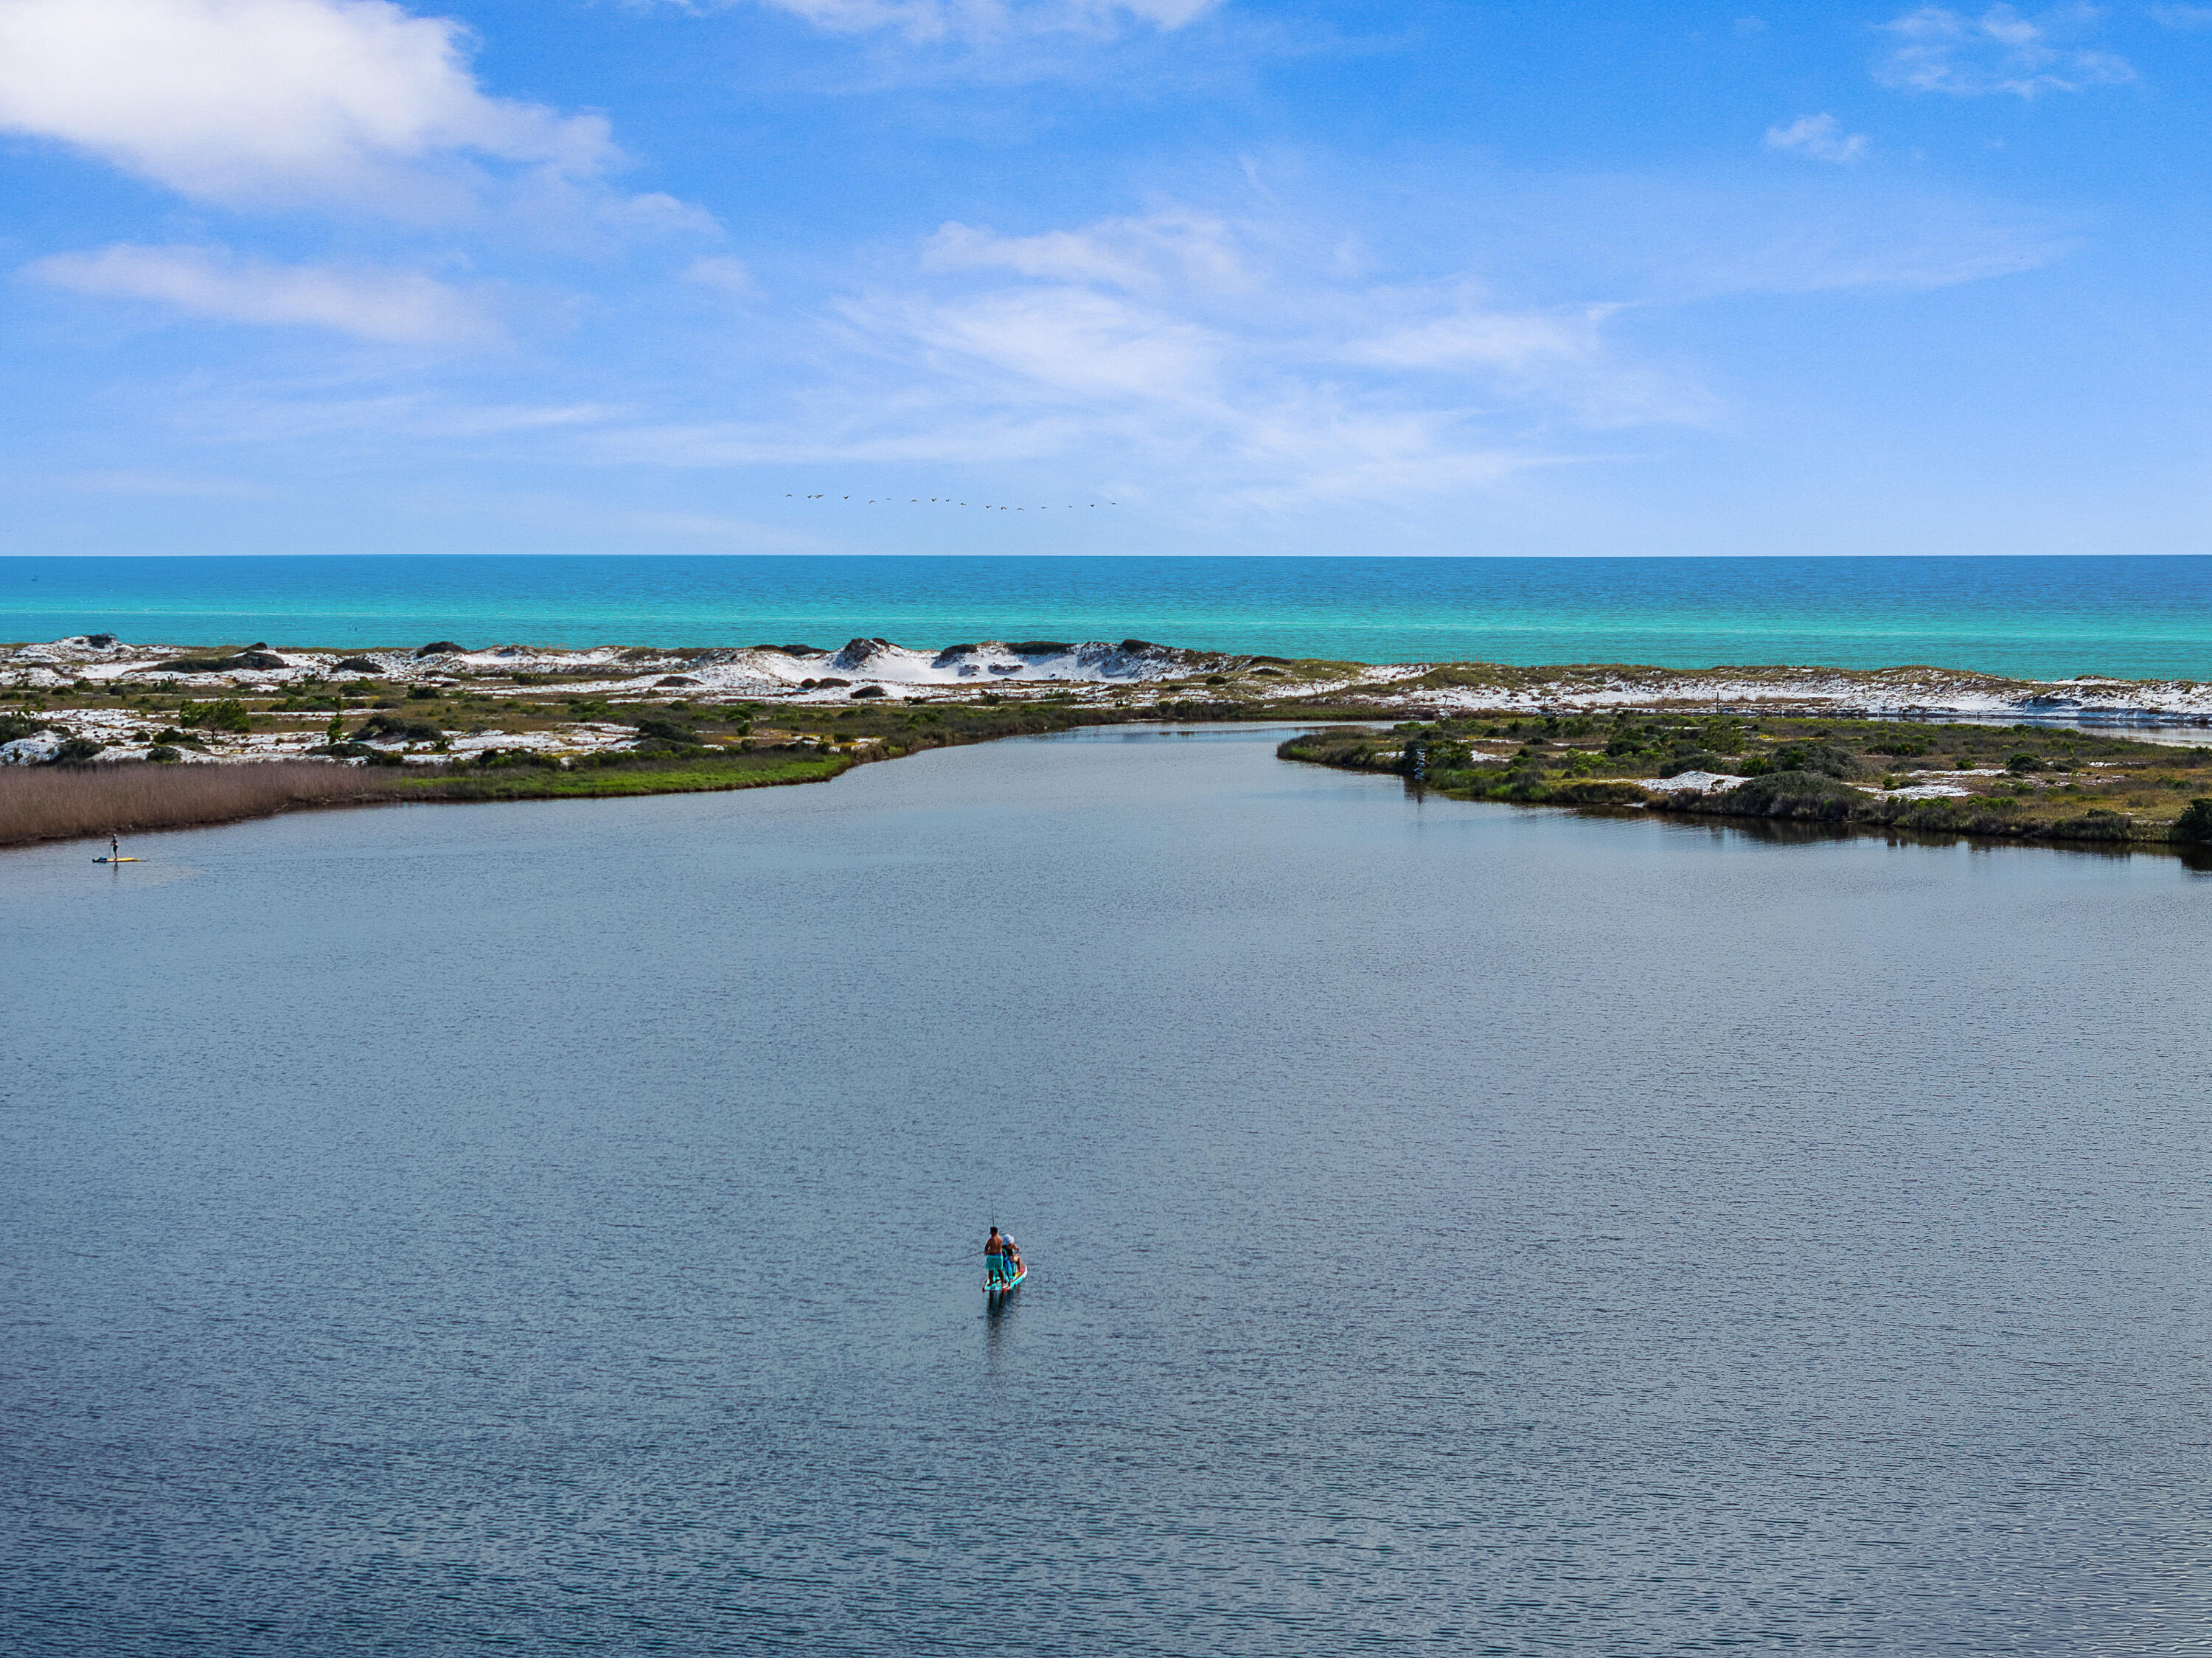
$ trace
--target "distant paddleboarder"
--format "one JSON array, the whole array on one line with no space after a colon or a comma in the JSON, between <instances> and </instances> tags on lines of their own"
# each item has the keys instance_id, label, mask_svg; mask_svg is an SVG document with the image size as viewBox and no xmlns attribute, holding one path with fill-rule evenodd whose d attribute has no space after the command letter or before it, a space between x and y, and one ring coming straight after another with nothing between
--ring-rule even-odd
<instances>
[{"instance_id":1,"label":"distant paddleboarder","mask_svg":"<svg viewBox=\"0 0 2212 1658\"><path fill-rule=\"evenodd\" d=\"M985 1247L987 1274L985 1289L994 1294L1013 1289L1022 1281L1024 1271L1016 1242L994 1225L991 1229Z\"/></svg>"}]
</instances>

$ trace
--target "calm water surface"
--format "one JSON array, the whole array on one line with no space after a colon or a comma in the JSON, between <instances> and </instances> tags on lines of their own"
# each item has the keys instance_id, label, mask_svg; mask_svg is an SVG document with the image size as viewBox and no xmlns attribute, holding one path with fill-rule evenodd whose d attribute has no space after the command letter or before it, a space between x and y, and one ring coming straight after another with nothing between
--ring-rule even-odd
<instances>
[{"instance_id":1,"label":"calm water surface","mask_svg":"<svg viewBox=\"0 0 2212 1658\"><path fill-rule=\"evenodd\" d=\"M1266 732L1079 735L872 765L833 785L743 795L323 814L145 840L139 867L95 870L83 845L0 855L0 1648L16 1655L568 1652L968 1654L1696 1653L1727 1646L1894 1653L2197 1651L2212 1615L2205 920L2212 883L2172 860L1820 843L1408 799L1393 783L1279 764ZM1002 1317L981 1306L980 1237L994 1219L1022 1239L1033 1277Z\"/></svg>"}]
</instances>

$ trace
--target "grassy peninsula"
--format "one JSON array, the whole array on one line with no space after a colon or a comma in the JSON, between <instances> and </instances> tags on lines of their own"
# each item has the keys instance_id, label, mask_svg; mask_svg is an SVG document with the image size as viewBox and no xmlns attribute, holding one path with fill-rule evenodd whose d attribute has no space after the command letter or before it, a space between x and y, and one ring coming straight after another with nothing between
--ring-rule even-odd
<instances>
[{"instance_id":1,"label":"grassy peninsula","mask_svg":"<svg viewBox=\"0 0 2212 1658\"><path fill-rule=\"evenodd\" d=\"M2183 748L2050 726L1716 715L1696 718L1627 710L1505 720L1475 714L1398 723L1386 733L1335 731L1300 735L1279 747L1283 759L1392 775L1449 798L1566 806L1632 808L1689 814L2039 841L2155 844L2212 844L2212 746Z\"/></svg>"}]
</instances>

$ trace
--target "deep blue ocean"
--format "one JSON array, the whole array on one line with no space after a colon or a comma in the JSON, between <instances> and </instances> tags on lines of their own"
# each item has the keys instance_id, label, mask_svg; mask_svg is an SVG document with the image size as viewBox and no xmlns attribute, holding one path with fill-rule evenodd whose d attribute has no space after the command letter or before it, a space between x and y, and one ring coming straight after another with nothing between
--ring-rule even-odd
<instances>
[{"instance_id":1,"label":"deep blue ocean","mask_svg":"<svg viewBox=\"0 0 2212 1658\"><path fill-rule=\"evenodd\" d=\"M1778 663L1871 667L1922 663L2017 676L2212 680L2212 558L2081 558L1589 559L527 556L0 558L0 640L28 641L93 631L173 645L410 646L441 637L483 645L840 643L862 635L933 648L978 638L1142 639L1195 648L1376 661L1471 659L1516 663L1614 661L1683 667Z\"/></svg>"}]
</instances>

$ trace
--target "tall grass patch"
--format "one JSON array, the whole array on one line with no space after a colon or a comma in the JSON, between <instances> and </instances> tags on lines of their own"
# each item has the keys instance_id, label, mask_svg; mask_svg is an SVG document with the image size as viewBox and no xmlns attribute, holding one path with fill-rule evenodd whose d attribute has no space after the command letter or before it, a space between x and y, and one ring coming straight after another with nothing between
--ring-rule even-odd
<instances>
[{"instance_id":1,"label":"tall grass patch","mask_svg":"<svg viewBox=\"0 0 2212 1658\"><path fill-rule=\"evenodd\" d=\"M302 807L361 803L392 799L395 793L389 780L341 765L303 761L215 765L126 763L87 767L0 767L0 845L194 826L261 816Z\"/></svg>"}]
</instances>

